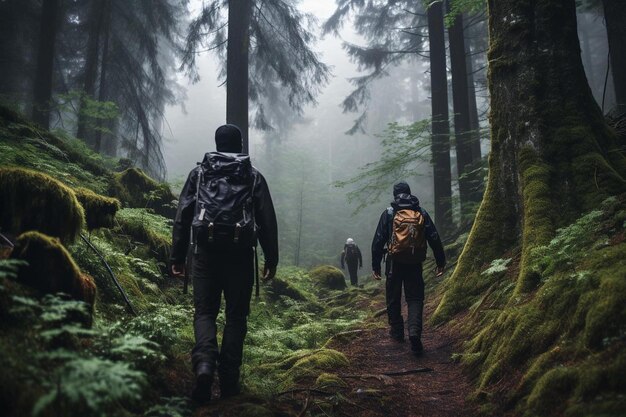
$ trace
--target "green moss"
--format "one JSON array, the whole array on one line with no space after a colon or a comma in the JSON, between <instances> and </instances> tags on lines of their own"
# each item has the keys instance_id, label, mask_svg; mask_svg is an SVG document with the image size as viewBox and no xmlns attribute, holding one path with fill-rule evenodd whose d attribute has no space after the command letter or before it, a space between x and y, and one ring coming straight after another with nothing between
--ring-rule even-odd
<instances>
[{"instance_id":1,"label":"green moss","mask_svg":"<svg viewBox=\"0 0 626 417\"><path fill-rule=\"evenodd\" d=\"M341 388L349 386L345 381L335 374L325 372L320 374L316 380L315 385L321 388L330 388L328 387L337 388Z\"/></svg>"},{"instance_id":2,"label":"green moss","mask_svg":"<svg viewBox=\"0 0 626 417\"><path fill-rule=\"evenodd\" d=\"M118 231L129 236L132 240L138 243L147 245L150 251L160 260L166 262L169 258L169 254L171 246L171 231L170 220L163 218L162 216L150 213L143 209L122 209L117 213Z\"/></svg>"},{"instance_id":3,"label":"green moss","mask_svg":"<svg viewBox=\"0 0 626 417\"><path fill-rule=\"evenodd\" d=\"M163 183L159 183L151 178L140 169L136 168L130 168L118 173L114 174L114 178L109 191L129 207L136 208L148 208L152 209L158 214L171 218L175 215L175 206L172 202L177 199L172 193L168 185Z\"/></svg>"},{"instance_id":4,"label":"green moss","mask_svg":"<svg viewBox=\"0 0 626 417\"><path fill-rule=\"evenodd\" d=\"M524 147L520 152L520 163L522 190L524 209L522 245L522 256L516 288L517 293L531 291L539 281L540 277L530 266L531 253L534 248L549 243L555 231L553 217L555 213L552 200L553 194L550 184L552 171L549 165L541 161L537 153L531 147Z\"/></svg>"},{"instance_id":5,"label":"green moss","mask_svg":"<svg viewBox=\"0 0 626 417\"><path fill-rule=\"evenodd\" d=\"M88 230L92 230L103 227L108 228L113 227L115 214L121 207L120 202L116 199L99 195L88 189L81 187L75 189L76 196L78 200L84 208L87 226Z\"/></svg>"},{"instance_id":6,"label":"green moss","mask_svg":"<svg viewBox=\"0 0 626 417\"><path fill-rule=\"evenodd\" d=\"M78 201L74 192L62 183L47 175L24 169L16 168L1 168L0 173L0 228L15 235L30 230L36 230L46 234L60 238L64 242L71 242L78 236L84 224L84 210Z\"/></svg>"},{"instance_id":7,"label":"green moss","mask_svg":"<svg viewBox=\"0 0 626 417\"><path fill-rule=\"evenodd\" d=\"M67 250L58 240L38 232L26 232L17 238L11 258L26 261L28 265L20 267L18 275L19 282L36 289L44 294L63 292L80 301L84 301L93 306L95 299L95 284L91 278L83 275Z\"/></svg>"},{"instance_id":8,"label":"green moss","mask_svg":"<svg viewBox=\"0 0 626 417\"><path fill-rule=\"evenodd\" d=\"M335 267L328 265L324 265L315 268L310 271L309 274L315 283L320 286L327 289L337 290L346 289L345 277L342 271Z\"/></svg>"},{"instance_id":9,"label":"green moss","mask_svg":"<svg viewBox=\"0 0 626 417\"><path fill-rule=\"evenodd\" d=\"M305 378L317 376L321 371L335 371L342 367L348 366L349 362L346 356L342 353L332 349L319 349L300 356L285 373L284 376L286 385L296 382Z\"/></svg>"},{"instance_id":10,"label":"green moss","mask_svg":"<svg viewBox=\"0 0 626 417\"><path fill-rule=\"evenodd\" d=\"M304 301L311 298L302 290L292 283L283 279L277 277L272 280L269 287L272 299L277 299L281 296L287 297L291 299L300 301Z\"/></svg>"},{"instance_id":11,"label":"green moss","mask_svg":"<svg viewBox=\"0 0 626 417\"><path fill-rule=\"evenodd\" d=\"M579 379L577 370L566 367L558 367L549 371L538 380L528 399L528 411L524 415L532 416L541 415L545 415L553 411L557 408L564 408L565 405L563 399L568 397L574 390Z\"/></svg>"}]
</instances>

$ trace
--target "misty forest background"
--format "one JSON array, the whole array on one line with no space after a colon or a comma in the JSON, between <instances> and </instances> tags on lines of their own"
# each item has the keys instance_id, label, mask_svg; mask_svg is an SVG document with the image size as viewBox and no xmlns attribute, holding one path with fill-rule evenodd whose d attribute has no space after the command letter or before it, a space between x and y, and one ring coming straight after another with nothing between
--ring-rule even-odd
<instances>
[{"instance_id":1,"label":"misty forest background","mask_svg":"<svg viewBox=\"0 0 626 417\"><path fill-rule=\"evenodd\" d=\"M187 359L193 342L191 298L166 271L177 195L189 171L214 147L214 130L223 123L236 123L244 132L244 147L268 181L278 216L281 260L277 278L254 299L243 369L245 401L220 411L226 415L358 415L365 407L375 415L394 415L389 405L409 400L400 393L362 396L338 370L352 366L347 343L365 331L382 330L383 287L370 280L370 244L380 214L390 203L393 182L405 179L439 228L450 262L444 281L432 280L432 259L425 263L429 325L454 337L454 363L460 363L473 387L466 395L472 411L484 415L619 416L624 412L626 265L626 156L626 9L620 0L453 0L429 2L397 0L0 0L0 284L0 368L0 405L15 415L209 415L210 410L193 410L187 398L192 378ZM354 238L364 254L359 288L344 289L339 255L348 236Z\"/></svg>"}]
</instances>

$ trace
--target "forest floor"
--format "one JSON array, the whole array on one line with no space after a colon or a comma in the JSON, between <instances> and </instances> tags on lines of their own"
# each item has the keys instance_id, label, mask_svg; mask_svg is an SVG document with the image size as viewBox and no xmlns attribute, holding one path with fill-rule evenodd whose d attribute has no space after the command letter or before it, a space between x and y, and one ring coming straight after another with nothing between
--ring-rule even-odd
<instances>
[{"instance_id":1,"label":"forest floor","mask_svg":"<svg viewBox=\"0 0 626 417\"><path fill-rule=\"evenodd\" d=\"M314 379L302 381L295 389L280 393L275 396L270 407L273 411L272 415L297 416L422 417L452 417L477 415L477 408L466 400L472 389L470 382L458 363L452 360L452 355L459 342L457 332L449 326L432 327L427 321L437 305L434 299L425 305L423 335L424 353L418 357L412 354L408 340L402 343L393 340L388 336L383 290L373 304L358 306L364 309L379 311L364 323L364 328L346 332L332 339L325 347L342 352L349 359L350 365L333 371L345 384L323 387L315 386ZM256 403L255 399L244 394L233 399L212 402L209 406L196 409L194 417L218 417L234 415L232 409L242 402ZM403 301L403 313L406 318L406 305ZM214 392L214 400L220 397Z\"/></svg>"},{"instance_id":2,"label":"forest floor","mask_svg":"<svg viewBox=\"0 0 626 417\"><path fill-rule=\"evenodd\" d=\"M402 343L392 340L389 336L385 313L376 318L380 327L366 331L343 346L339 344L332 347L345 353L350 361L350 367L341 371L345 381L349 384L348 390L355 409L345 414L367 417L419 417L423 416L436 417L471 416L475 414L477 409L465 401L472 389L467 377L463 374L460 365L450 358L458 341L458 337L453 330L445 326L433 327L428 324L428 320L437 304L431 301L426 306L424 314L424 330L422 339L425 353L418 357L412 354L408 340ZM406 304L403 303L403 313L406 318Z\"/></svg>"}]
</instances>

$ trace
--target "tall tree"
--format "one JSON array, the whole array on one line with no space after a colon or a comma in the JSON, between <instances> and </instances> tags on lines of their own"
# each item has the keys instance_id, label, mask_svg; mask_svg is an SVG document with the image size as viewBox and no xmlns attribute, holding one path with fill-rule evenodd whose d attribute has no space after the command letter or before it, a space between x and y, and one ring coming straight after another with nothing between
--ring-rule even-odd
<instances>
[{"instance_id":1,"label":"tall tree","mask_svg":"<svg viewBox=\"0 0 626 417\"><path fill-rule=\"evenodd\" d=\"M53 73L56 41L60 6L60 0L44 0L42 5L38 45L33 97L33 120L46 129L49 127L52 90Z\"/></svg>"},{"instance_id":2,"label":"tall tree","mask_svg":"<svg viewBox=\"0 0 626 417\"><path fill-rule=\"evenodd\" d=\"M609 128L587 84L582 64L576 28L576 9L574 0L561 1L541 0L526 2L515 0L489 0L489 88L491 96L491 152L489 160L489 178L484 197L465 248L450 281L450 287L436 311L436 320L465 307L449 301L464 292L464 299L482 289L479 271L484 264L502 256L506 251L517 247L521 248L521 259L515 295L534 289L538 276L528 267L532 249L550 242L558 228L569 223L583 212L594 209L605 197L626 191L626 158L617 146L615 133Z\"/></svg>"},{"instance_id":3,"label":"tall tree","mask_svg":"<svg viewBox=\"0 0 626 417\"><path fill-rule=\"evenodd\" d=\"M311 15L300 12L296 6L298 0L213 0L205 3L198 17L192 21L189 27L182 66L195 81L199 78L196 69L196 57L203 49L215 51L221 59L222 67L220 78L227 82L227 121L241 125L244 138L248 137L249 114L247 109L250 102L254 110L253 126L263 130L272 130L271 105L266 107L268 97L274 97L278 100L285 100L294 113L301 114L305 104L316 104L316 96L320 88L327 83L330 72L329 67L320 61L318 54L311 49L316 39L311 29L315 21ZM281 95L272 95L278 86L285 92ZM243 148L248 149L247 138Z\"/></svg>"},{"instance_id":4,"label":"tall tree","mask_svg":"<svg viewBox=\"0 0 626 417\"><path fill-rule=\"evenodd\" d=\"M622 113L626 112L626 50L625 46L626 42L626 5L623 1L617 0L603 0L604 14L608 37L610 60L612 71L618 111Z\"/></svg>"},{"instance_id":5,"label":"tall tree","mask_svg":"<svg viewBox=\"0 0 626 417\"><path fill-rule=\"evenodd\" d=\"M446 64L446 54L443 9L442 2L433 2L428 8L428 37L430 48L431 99L432 113L432 147L435 206L435 217L438 224L444 233L452 230L452 198L450 152L450 134L448 106L448 88ZM457 145L457 159L459 151Z\"/></svg>"},{"instance_id":6,"label":"tall tree","mask_svg":"<svg viewBox=\"0 0 626 417\"><path fill-rule=\"evenodd\" d=\"M226 79L227 92L226 105L226 117L227 123L235 124L241 129L243 136L243 153L249 153L248 132L248 78L250 34L250 17L252 9L252 3L247 0L230 0L228 6L227 74Z\"/></svg>"}]
</instances>

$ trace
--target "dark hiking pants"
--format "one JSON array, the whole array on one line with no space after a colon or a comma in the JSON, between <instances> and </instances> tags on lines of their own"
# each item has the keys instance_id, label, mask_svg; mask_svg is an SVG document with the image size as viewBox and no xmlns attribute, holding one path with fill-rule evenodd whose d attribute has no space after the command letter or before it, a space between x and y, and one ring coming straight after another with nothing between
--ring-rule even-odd
<instances>
[{"instance_id":1,"label":"dark hiking pants","mask_svg":"<svg viewBox=\"0 0 626 417\"><path fill-rule=\"evenodd\" d=\"M247 329L247 321L254 278L253 249L235 252L199 246L197 252L193 257L193 287L195 309L194 320L195 346L192 351L192 363L194 370L199 363L206 362L214 366L217 362L220 380L238 381L239 371L242 361L243 345ZM222 292L225 300L225 321L221 349L218 349L216 320L220 310Z\"/></svg>"},{"instance_id":2,"label":"dark hiking pants","mask_svg":"<svg viewBox=\"0 0 626 417\"><path fill-rule=\"evenodd\" d=\"M355 286L358 285L358 261L357 261L353 263L351 262L347 262L347 265L349 273L351 285Z\"/></svg>"},{"instance_id":3,"label":"dark hiking pants","mask_svg":"<svg viewBox=\"0 0 626 417\"><path fill-rule=\"evenodd\" d=\"M397 263L392 264L391 274L387 276L386 283L386 300L389 325L394 336L404 336L404 322L401 310L401 304L402 288L404 287L405 298L408 309L407 325L408 329L409 337L417 336L421 338L422 328L422 320L424 297L424 283L422 273L422 264L413 265Z\"/></svg>"}]
</instances>

